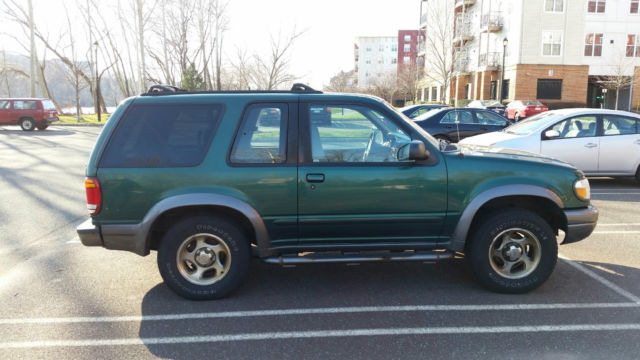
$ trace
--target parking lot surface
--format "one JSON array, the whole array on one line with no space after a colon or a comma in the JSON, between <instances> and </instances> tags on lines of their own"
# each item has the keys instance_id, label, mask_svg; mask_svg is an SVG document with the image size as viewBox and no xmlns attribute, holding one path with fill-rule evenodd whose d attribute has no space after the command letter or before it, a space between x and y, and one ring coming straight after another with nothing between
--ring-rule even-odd
<instances>
[{"instance_id":1,"label":"parking lot surface","mask_svg":"<svg viewBox=\"0 0 640 360\"><path fill-rule=\"evenodd\" d=\"M485 359L500 357L524 359L638 359L640 352L640 187L633 179L591 179L593 203L600 209L600 221L593 235L581 242L560 247L560 259L552 276L541 288L524 295L504 295L488 292L478 284L461 257L445 263L406 263L281 267L254 260L247 282L227 299L202 302L187 301L173 294L162 282L157 270L155 252L148 257L81 246L74 230L86 217L83 183L85 165L100 127L52 127L45 131L23 132L17 127L0 127L0 301L0 359L73 358L216 358L253 359L348 358L353 359L430 358Z\"/></svg>"}]
</instances>

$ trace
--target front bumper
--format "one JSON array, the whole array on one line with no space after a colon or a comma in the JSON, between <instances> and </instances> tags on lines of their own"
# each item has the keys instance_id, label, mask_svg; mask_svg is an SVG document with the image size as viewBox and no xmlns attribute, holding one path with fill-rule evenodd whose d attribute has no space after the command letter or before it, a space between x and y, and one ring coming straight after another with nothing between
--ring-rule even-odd
<instances>
[{"instance_id":1,"label":"front bumper","mask_svg":"<svg viewBox=\"0 0 640 360\"><path fill-rule=\"evenodd\" d=\"M93 224L91 217L76 228L76 230L82 244L86 246L101 246L108 249L129 251L142 256L149 255L149 250L146 246L145 238L138 224L106 225L98 226Z\"/></svg>"},{"instance_id":2,"label":"front bumper","mask_svg":"<svg viewBox=\"0 0 640 360\"><path fill-rule=\"evenodd\" d=\"M596 226L598 218L598 209L591 205L585 209L571 210L565 210L564 212L567 219L567 229L564 240L561 244L573 243L585 239L592 233Z\"/></svg>"}]
</instances>

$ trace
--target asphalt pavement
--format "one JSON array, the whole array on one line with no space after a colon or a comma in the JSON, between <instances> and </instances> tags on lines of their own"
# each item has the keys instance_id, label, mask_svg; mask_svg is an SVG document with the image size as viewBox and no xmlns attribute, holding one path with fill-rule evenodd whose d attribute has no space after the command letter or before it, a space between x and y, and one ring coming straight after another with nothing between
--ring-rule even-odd
<instances>
[{"instance_id":1,"label":"asphalt pavement","mask_svg":"<svg viewBox=\"0 0 640 360\"><path fill-rule=\"evenodd\" d=\"M462 258L440 263L398 263L347 265L328 264L281 267L254 260L247 282L227 299L200 302L188 301L176 296L163 284L157 270L155 252L148 256L81 246L74 228L87 217L83 185L84 169L100 127L51 127L45 131L23 132L18 127L0 126L0 264L0 359L119 359L130 358L303 359L328 358L363 359L410 359L419 358L492 359L498 357L525 359L640 359L640 185L631 179L591 179L593 203L601 210L599 224L592 236L582 242L560 246L560 260L550 279L538 289L525 295L504 295L488 292L478 284Z\"/></svg>"}]
</instances>

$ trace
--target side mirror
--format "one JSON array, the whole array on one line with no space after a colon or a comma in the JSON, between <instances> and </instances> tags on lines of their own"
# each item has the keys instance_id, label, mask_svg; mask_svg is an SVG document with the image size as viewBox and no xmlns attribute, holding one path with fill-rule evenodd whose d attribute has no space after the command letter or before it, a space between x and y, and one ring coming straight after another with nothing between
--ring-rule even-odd
<instances>
[{"instance_id":1,"label":"side mirror","mask_svg":"<svg viewBox=\"0 0 640 360\"><path fill-rule=\"evenodd\" d=\"M416 161L425 160L429 158L430 154L425 145L422 141L418 140L412 140L411 142L400 147L398 151L398 160L403 161L411 160Z\"/></svg>"},{"instance_id":2,"label":"side mirror","mask_svg":"<svg viewBox=\"0 0 640 360\"><path fill-rule=\"evenodd\" d=\"M548 130L544 132L544 137L547 139L551 139L555 138L560 137L560 133L558 131L554 130Z\"/></svg>"}]
</instances>

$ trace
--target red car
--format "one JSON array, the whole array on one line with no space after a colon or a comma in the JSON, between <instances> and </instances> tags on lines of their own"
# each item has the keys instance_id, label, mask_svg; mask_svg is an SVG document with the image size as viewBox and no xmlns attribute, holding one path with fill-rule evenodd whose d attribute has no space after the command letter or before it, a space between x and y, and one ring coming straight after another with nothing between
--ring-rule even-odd
<instances>
[{"instance_id":1,"label":"red car","mask_svg":"<svg viewBox=\"0 0 640 360\"><path fill-rule=\"evenodd\" d=\"M0 99L0 125L20 125L23 130L27 131L31 131L35 129L44 130L54 121L59 121L59 115L53 102L49 99L23 98L15 98L13 99Z\"/></svg>"},{"instance_id":2,"label":"red car","mask_svg":"<svg viewBox=\"0 0 640 360\"><path fill-rule=\"evenodd\" d=\"M536 100L515 100L507 105L506 112L506 116L507 118L515 120L516 122L524 118L538 114L549 110L547 106Z\"/></svg>"}]
</instances>

